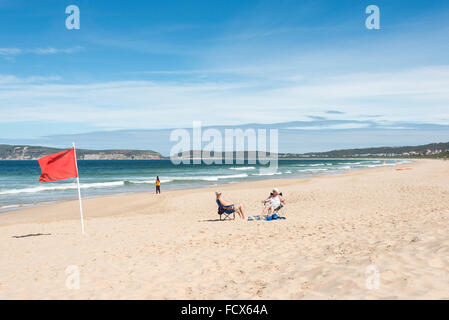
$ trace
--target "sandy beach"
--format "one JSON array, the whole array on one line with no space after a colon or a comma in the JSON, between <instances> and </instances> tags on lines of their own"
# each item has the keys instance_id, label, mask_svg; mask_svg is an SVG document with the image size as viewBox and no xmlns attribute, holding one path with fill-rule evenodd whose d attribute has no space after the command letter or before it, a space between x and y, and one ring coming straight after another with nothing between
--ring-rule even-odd
<instances>
[{"instance_id":1,"label":"sandy beach","mask_svg":"<svg viewBox=\"0 0 449 320\"><path fill-rule=\"evenodd\" d=\"M219 221L213 190L209 188L163 192L160 196L150 193L93 198L84 200L86 235L81 237L78 202L73 200L0 214L0 299L355 299L416 299L449 298L449 161L423 160L408 165L353 171L347 173L300 179L247 182L220 187L226 200L244 203L247 215L261 214L262 201L273 186L279 187L287 199L286 220L274 221ZM74 269L79 271L79 289L66 284L73 275Z\"/></svg>"}]
</instances>

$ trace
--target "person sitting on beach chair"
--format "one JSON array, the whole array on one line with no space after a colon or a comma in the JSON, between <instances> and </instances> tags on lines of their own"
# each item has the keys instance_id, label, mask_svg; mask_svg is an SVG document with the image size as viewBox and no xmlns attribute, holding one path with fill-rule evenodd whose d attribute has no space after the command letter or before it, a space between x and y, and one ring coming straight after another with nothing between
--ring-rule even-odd
<instances>
[{"instance_id":1,"label":"person sitting on beach chair","mask_svg":"<svg viewBox=\"0 0 449 320\"><path fill-rule=\"evenodd\" d=\"M218 213L220 216L220 220L222 220L222 215L225 219L223 220L230 219L230 215L233 214L233 218L235 219L235 213L236 211L243 220L245 218L244 213L243 205L239 204L235 205L223 199L221 191L216 191L216 200L218 207Z\"/></svg>"},{"instance_id":2,"label":"person sitting on beach chair","mask_svg":"<svg viewBox=\"0 0 449 320\"><path fill-rule=\"evenodd\" d=\"M262 201L265 205L264 210L263 208L262 216L267 215L267 220L278 219L279 217L277 213L285 204L285 199L282 194L283 193L280 193L278 188L273 188L272 192L268 198Z\"/></svg>"}]
</instances>

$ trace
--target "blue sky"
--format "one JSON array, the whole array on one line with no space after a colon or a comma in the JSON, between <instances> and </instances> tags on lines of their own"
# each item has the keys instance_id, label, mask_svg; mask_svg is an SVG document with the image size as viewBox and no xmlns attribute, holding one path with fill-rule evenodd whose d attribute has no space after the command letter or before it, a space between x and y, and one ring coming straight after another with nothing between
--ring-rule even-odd
<instances>
[{"instance_id":1,"label":"blue sky","mask_svg":"<svg viewBox=\"0 0 449 320\"><path fill-rule=\"evenodd\" d=\"M415 123L414 127L433 125L449 125L449 1L443 1L250 1L38 1L0 0L0 134L0 142L30 141L44 136L118 130L189 127L195 119L206 125L232 125L250 123L278 123L292 121L308 121L313 128L320 120L344 122L330 129L341 131L354 129L354 123L373 121L378 124L401 128L403 123ZM380 7L381 30L366 30L365 25L365 9L370 3ZM81 30L65 29L65 8L72 4L78 5L81 12ZM434 140L443 139L438 129ZM392 144L401 142L392 138Z\"/></svg>"}]
</instances>

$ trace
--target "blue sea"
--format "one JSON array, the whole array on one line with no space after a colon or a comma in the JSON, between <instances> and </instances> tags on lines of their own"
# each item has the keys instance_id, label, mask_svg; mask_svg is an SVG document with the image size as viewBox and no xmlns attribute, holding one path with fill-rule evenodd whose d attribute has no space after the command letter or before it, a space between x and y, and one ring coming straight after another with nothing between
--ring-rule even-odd
<instances>
[{"instance_id":1,"label":"blue sea","mask_svg":"<svg viewBox=\"0 0 449 320\"><path fill-rule=\"evenodd\" d=\"M371 168L382 166L382 160L280 160L277 172L263 173L259 171L260 165L247 164L209 165L204 164L198 165L175 165L169 160L143 160L91 161L78 161L79 172L83 197L92 197L113 194L143 192L154 192L155 177L160 176L162 190L206 187L252 180L269 179L279 179L309 177L315 175L338 173L356 169ZM5 211L42 202L48 202L66 199L77 198L77 186L74 179L55 182L39 183L40 169L37 161L0 161L0 211ZM402 161L388 160L385 165L394 165L406 162Z\"/></svg>"}]
</instances>

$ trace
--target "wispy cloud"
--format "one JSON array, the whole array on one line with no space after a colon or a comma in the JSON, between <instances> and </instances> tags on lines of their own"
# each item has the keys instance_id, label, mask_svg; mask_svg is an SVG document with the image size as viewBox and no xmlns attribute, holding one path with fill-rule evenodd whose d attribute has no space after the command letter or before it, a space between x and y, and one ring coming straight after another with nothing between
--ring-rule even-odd
<instances>
[{"instance_id":1,"label":"wispy cloud","mask_svg":"<svg viewBox=\"0 0 449 320\"><path fill-rule=\"evenodd\" d=\"M47 48L38 48L29 50L28 52L33 53L40 55L44 55L61 54L59 53L68 54L75 53L84 50L84 48L80 46L76 46L76 47L61 49L51 47Z\"/></svg>"},{"instance_id":2,"label":"wispy cloud","mask_svg":"<svg viewBox=\"0 0 449 320\"><path fill-rule=\"evenodd\" d=\"M344 123L340 124L319 124L291 127L287 129L294 130L338 130L351 129L355 129L366 128L370 126L370 124L362 123Z\"/></svg>"},{"instance_id":3,"label":"wispy cloud","mask_svg":"<svg viewBox=\"0 0 449 320\"><path fill-rule=\"evenodd\" d=\"M0 48L0 55L5 56L16 56L24 54L48 55L61 54L69 54L79 52L83 50L84 50L84 48L80 46L75 46L77 47L65 48L52 48L54 47L40 48L25 49L17 48Z\"/></svg>"},{"instance_id":4,"label":"wispy cloud","mask_svg":"<svg viewBox=\"0 0 449 320\"><path fill-rule=\"evenodd\" d=\"M7 56L14 55L18 55L22 53L23 51L21 49L17 48L0 48L0 55Z\"/></svg>"},{"instance_id":5,"label":"wispy cloud","mask_svg":"<svg viewBox=\"0 0 449 320\"><path fill-rule=\"evenodd\" d=\"M11 85L24 84L43 84L51 82L60 81L62 78L59 76L31 76L22 78L12 75L4 75L0 74L0 85L4 87L5 88L11 88Z\"/></svg>"},{"instance_id":6,"label":"wispy cloud","mask_svg":"<svg viewBox=\"0 0 449 320\"><path fill-rule=\"evenodd\" d=\"M328 110L324 113L331 114L335 114L339 115L344 114L344 112L336 110Z\"/></svg>"},{"instance_id":7,"label":"wispy cloud","mask_svg":"<svg viewBox=\"0 0 449 320\"><path fill-rule=\"evenodd\" d=\"M28 121L54 121L89 124L93 127L106 129L115 128L161 128L190 126L193 120L200 120L207 124L265 123L282 122L294 120L310 120L310 116L361 120L369 117L362 115L382 114L375 120L404 121L412 121L434 123L448 123L449 88L449 66L434 66L387 73L363 73L328 77L324 77L320 80L310 79L296 83L285 83L274 86L272 82L230 81L179 82L155 81L118 81L70 84L63 81L56 77L41 77L19 78L7 75L0 77L0 123ZM338 114L328 112L338 104ZM14 114L6 111L11 109L15 110Z\"/></svg>"}]
</instances>

